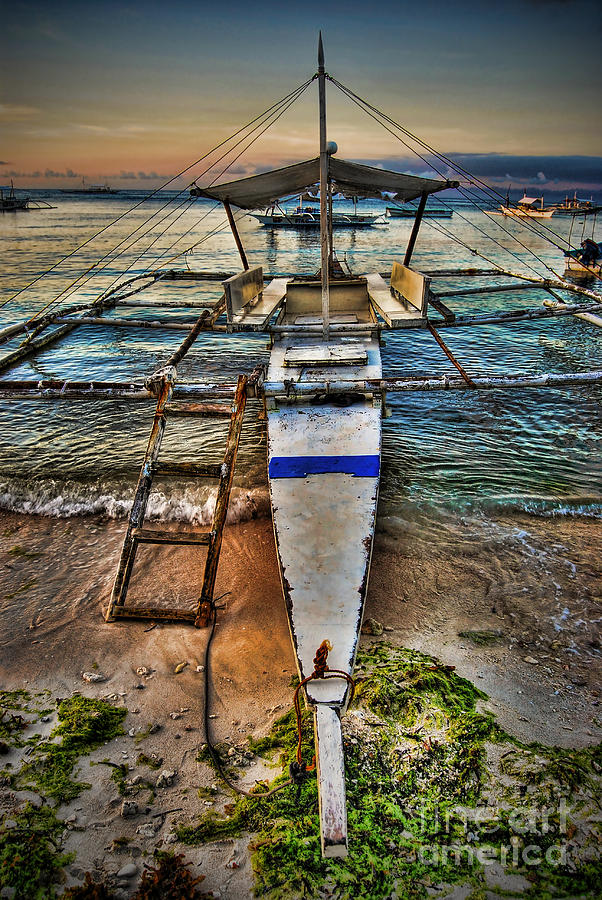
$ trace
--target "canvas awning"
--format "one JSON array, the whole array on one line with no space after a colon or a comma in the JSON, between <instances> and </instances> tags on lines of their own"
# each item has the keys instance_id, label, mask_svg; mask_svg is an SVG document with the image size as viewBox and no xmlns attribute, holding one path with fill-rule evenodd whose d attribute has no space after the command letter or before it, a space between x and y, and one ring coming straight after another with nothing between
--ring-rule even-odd
<instances>
[{"instance_id":1,"label":"canvas awning","mask_svg":"<svg viewBox=\"0 0 602 900\"><path fill-rule=\"evenodd\" d=\"M315 187L319 181L319 157L310 160L242 179L205 188L194 187L190 195L215 199L245 209L255 209L268 206L283 197L300 193ZM335 191L349 197L354 196L379 199L386 198L403 202L415 199L424 193L430 194L458 186L458 182L422 178L346 161L330 156L329 161L329 180Z\"/></svg>"}]
</instances>

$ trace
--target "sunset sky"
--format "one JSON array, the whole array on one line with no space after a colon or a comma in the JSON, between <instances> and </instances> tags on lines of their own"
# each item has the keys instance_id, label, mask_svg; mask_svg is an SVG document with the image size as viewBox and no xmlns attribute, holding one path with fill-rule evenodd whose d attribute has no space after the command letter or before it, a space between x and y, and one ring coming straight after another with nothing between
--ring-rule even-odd
<instances>
[{"instance_id":1,"label":"sunset sky","mask_svg":"<svg viewBox=\"0 0 602 900\"><path fill-rule=\"evenodd\" d=\"M146 2L7 2L2 21L0 183L14 179L16 187L64 187L82 180L107 181L118 187L154 188L315 73L317 33L323 29L327 71L445 154L461 154L466 167L495 181L595 190L602 187L600 4L584 0L502 0L488 4L474 0L367 3L311 0L299 5L224 0L220 3L150 0ZM426 169L393 138L331 87L328 94L329 132L344 157L418 172ZM236 164L236 173L292 162L317 154L316 87L312 85L301 100Z\"/></svg>"}]
</instances>

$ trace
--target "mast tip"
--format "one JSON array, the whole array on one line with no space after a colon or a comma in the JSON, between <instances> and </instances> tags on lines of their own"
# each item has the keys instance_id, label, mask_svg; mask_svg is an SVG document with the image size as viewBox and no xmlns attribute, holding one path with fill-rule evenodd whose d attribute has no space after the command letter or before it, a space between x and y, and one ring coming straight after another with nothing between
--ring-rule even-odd
<instances>
[{"instance_id":1,"label":"mast tip","mask_svg":"<svg viewBox=\"0 0 602 900\"><path fill-rule=\"evenodd\" d=\"M320 68L324 68L324 54L321 29L319 32L318 55L318 63Z\"/></svg>"}]
</instances>

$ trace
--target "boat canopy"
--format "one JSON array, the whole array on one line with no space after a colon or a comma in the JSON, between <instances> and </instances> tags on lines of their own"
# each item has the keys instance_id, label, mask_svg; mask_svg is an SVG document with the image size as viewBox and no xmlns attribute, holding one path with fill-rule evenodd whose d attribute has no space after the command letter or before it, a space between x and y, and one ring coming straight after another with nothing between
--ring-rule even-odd
<instances>
[{"instance_id":1,"label":"boat canopy","mask_svg":"<svg viewBox=\"0 0 602 900\"><path fill-rule=\"evenodd\" d=\"M541 202L541 198L533 198L525 196L519 200L519 205L532 206Z\"/></svg>"},{"instance_id":2,"label":"boat canopy","mask_svg":"<svg viewBox=\"0 0 602 900\"><path fill-rule=\"evenodd\" d=\"M284 196L305 192L318 184L320 160L316 158L250 177L205 188L196 187L191 190L191 194L225 202L244 209L255 209L268 206ZM402 202L418 198L423 194L430 194L458 186L459 182L428 179L368 166L330 157L329 162L329 180L336 192L349 197L355 196L369 198L398 200Z\"/></svg>"}]
</instances>

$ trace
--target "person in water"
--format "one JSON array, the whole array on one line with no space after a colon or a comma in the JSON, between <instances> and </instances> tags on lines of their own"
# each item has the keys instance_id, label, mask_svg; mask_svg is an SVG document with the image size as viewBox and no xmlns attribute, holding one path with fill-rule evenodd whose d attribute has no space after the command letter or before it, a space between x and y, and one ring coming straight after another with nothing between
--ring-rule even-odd
<instances>
[{"instance_id":1,"label":"person in water","mask_svg":"<svg viewBox=\"0 0 602 900\"><path fill-rule=\"evenodd\" d=\"M583 265L588 266L595 264L600 255L600 248L598 244L591 239L588 238L582 241L581 246L582 249L579 257L580 261Z\"/></svg>"}]
</instances>

